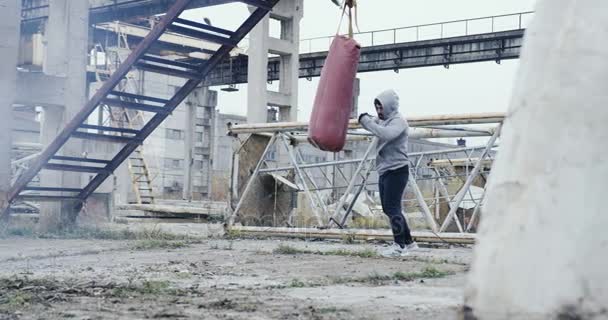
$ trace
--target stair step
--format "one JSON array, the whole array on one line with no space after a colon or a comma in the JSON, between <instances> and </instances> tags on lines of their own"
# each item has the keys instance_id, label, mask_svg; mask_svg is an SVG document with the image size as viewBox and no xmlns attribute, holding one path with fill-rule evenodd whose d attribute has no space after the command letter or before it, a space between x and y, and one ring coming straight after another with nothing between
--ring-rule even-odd
<instances>
[{"instance_id":1,"label":"stair step","mask_svg":"<svg viewBox=\"0 0 608 320\"><path fill-rule=\"evenodd\" d=\"M48 163L43 166L44 169L58 171L82 172L89 173L109 173L109 171L102 167L96 167L80 166L74 165L58 164Z\"/></svg>"},{"instance_id":2,"label":"stair step","mask_svg":"<svg viewBox=\"0 0 608 320\"><path fill-rule=\"evenodd\" d=\"M182 78L194 80L200 80L201 76L197 73L193 72L183 71L171 68L145 63L135 63L135 67L141 70L172 76Z\"/></svg>"},{"instance_id":3,"label":"stair step","mask_svg":"<svg viewBox=\"0 0 608 320\"><path fill-rule=\"evenodd\" d=\"M225 45L231 47L236 47L237 43L233 39L220 36L204 32L189 28L179 26L175 25L169 25L168 30L187 36L195 38L212 42L218 44Z\"/></svg>"},{"instance_id":4,"label":"stair step","mask_svg":"<svg viewBox=\"0 0 608 320\"><path fill-rule=\"evenodd\" d=\"M84 132L77 131L72 133L72 137L87 140L93 140L109 142L116 143L132 143L134 142L141 143L141 140L135 137L128 137L111 135L99 134Z\"/></svg>"},{"instance_id":5,"label":"stair step","mask_svg":"<svg viewBox=\"0 0 608 320\"><path fill-rule=\"evenodd\" d=\"M179 24L191 26L200 29L210 31L217 33L226 35L231 37L234 33L234 32L224 29L205 24L199 23L194 21L178 18L174 20L174 24L177 23Z\"/></svg>"},{"instance_id":6,"label":"stair step","mask_svg":"<svg viewBox=\"0 0 608 320\"><path fill-rule=\"evenodd\" d=\"M15 199L26 201L37 201L44 202L51 201L72 200L80 200L80 198L76 196L56 196L34 195L18 195Z\"/></svg>"},{"instance_id":7,"label":"stair step","mask_svg":"<svg viewBox=\"0 0 608 320\"><path fill-rule=\"evenodd\" d=\"M74 192L79 193L83 190L82 189L74 188L51 187L28 186L27 186L22 190L29 191L36 191L57 192Z\"/></svg>"},{"instance_id":8,"label":"stair step","mask_svg":"<svg viewBox=\"0 0 608 320\"><path fill-rule=\"evenodd\" d=\"M101 102L107 105L119 107L128 109L137 110L148 112L159 113L167 113L167 109L163 107L149 105L133 102L126 101L117 99L110 99L106 98Z\"/></svg>"},{"instance_id":9,"label":"stair step","mask_svg":"<svg viewBox=\"0 0 608 320\"><path fill-rule=\"evenodd\" d=\"M151 62L159 63L173 66L189 70L195 72L200 67L197 65L195 65L187 63L156 57L148 55L145 55L139 59L141 60Z\"/></svg>"},{"instance_id":10,"label":"stair step","mask_svg":"<svg viewBox=\"0 0 608 320\"><path fill-rule=\"evenodd\" d=\"M109 94L114 96L132 99L153 102L162 104L166 104L170 101L165 99L159 98L146 96L129 93L117 91L111 91Z\"/></svg>"},{"instance_id":11,"label":"stair step","mask_svg":"<svg viewBox=\"0 0 608 320\"><path fill-rule=\"evenodd\" d=\"M79 126L81 127L79 128L87 129L91 129L103 131L112 132L124 133L133 134L137 135L140 132L137 130L125 128L110 127L104 126L84 124L83 124Z\"/></svg>"},{"instance_id":12,"label":"stair step","mask_svg":"<svg viewBox=\"0 0 608 320\"><path fill-rule=\"evenodd\" d=\"M108 164L111 162L108 160L97 159L85 158L74 157L64 156L55 156L51 157L51 160L65 161L80 162L96 163L103 164Z\"/></svg>"}]
</instances>

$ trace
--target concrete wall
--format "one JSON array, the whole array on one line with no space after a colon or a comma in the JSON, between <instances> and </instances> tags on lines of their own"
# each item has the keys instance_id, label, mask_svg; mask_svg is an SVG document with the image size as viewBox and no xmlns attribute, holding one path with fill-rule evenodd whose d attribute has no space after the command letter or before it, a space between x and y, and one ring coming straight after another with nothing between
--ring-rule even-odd
<instances>
[{"instance_id":1,"label":"concrete wall","mask_svg":"<svg viewBox=\"0 0 608 320\"><path fill-rule=\"evenodd\" d=\"M538 5L534 20L528 31L516 84L501 139L501 150L497 157L489 183L488 195L466 296L467 315L477 319L608 319L608 234L605 229L608 222L608 216L605 212L606 184L608 180L608 126L608 91L605 86L608 81L608 7L603 0L541 0Z\"/></svg>"}]
</instances>

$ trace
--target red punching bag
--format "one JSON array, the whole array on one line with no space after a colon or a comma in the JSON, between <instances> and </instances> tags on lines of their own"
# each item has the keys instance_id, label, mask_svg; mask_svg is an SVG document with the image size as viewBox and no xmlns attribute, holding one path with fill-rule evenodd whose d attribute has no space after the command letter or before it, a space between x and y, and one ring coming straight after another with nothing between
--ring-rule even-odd
<instances>
[{"instance_id":1,"label":"red punching bag","mask_svg":"<svg viewBox=\"0 0 608 320\"><path fill-rule=\"evenodd\" d=\"M353 89L360 56L360 46L354 39L336 35L332 43L326 60L322 70L309 125L308 139L311 144L324 151L339 152L344 146L353 103Z\"/></svg>"}]
</instances>

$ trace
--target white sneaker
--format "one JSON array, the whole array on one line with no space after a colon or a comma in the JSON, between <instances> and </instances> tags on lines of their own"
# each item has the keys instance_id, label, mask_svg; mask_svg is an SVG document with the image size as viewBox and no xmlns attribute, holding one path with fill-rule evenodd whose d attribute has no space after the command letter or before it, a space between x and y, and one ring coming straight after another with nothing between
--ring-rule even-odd
<instances>
[{"instance_id":1,"label":"white sneaker","mask_svg":"<svg viewBox=\"0 0 608 320\"><path fill-rule=\"evenodd\" d=\"M420 249L417 243L416 242L412 242L411 244L406 245L407 250L410 251L416 251Z\"/></svg>"},{"instance_id":2,"label":"white sneaker","mask_svg":"<svg viewBox=\"0 0 608 320\"><path fill-rule=\"evenodd\" d=\"M380 255L384 257L397 257L406 256L408 255L408 251L407 247L403 248L401 248L398 244L394 243L392 245L380 251Z\"/></svg>"}]
</instances>

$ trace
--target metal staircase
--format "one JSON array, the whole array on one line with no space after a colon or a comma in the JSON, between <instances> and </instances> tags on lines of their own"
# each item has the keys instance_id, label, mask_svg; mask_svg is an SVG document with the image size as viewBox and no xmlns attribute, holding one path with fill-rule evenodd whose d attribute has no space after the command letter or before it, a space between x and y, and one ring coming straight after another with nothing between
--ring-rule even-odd
<instances>
[{"instance_id":1,"label":"metal staircase","mask_svg":"<svg viewBox=\"0 0 608 320\"><path fill-rule=\"evenodd\" d=\"M18 199L45 201L74 200L76 209L81 208L87 198L112 174L114 170L134 152L142 143L208 75L276 4L280 0L239 0L244 3L257 7L237 30L232 31L179 18L180 14L187 8L192 0L176 0L168 11L111 76L47 147L43 150L41 154L17 180L8 192L8 204ZM216 43L220 48L212 54L207 61L197 64L171 60L149 54L151 48L163 34L168 31ZM118 85L133 68L167 75L184 79L184 83L170 99L139 95L119 91ZM140 129L88 124L87 120L92 113L104 104L129 110L137 110L155 114ZM63 155L60 151L67 142L73 139L110 142L119 145L118 152L110 159L95 159L84 156ZM94 175L85 186L66 187L60 186L29 186L30 181L42 170L52 170L66 172L93 173ZM22 194L25 191L37 191L37 195ZM0 208L3 216L8 212L7 208ZM226 2L222 0L216 0L218 5ZM209 0L210 6L215 1Z\"/></svg>"},{"instance_id":2,"label":"metal staircase","mask_svg":"<svg viewBox=\"0 0 608 320\"><path fill-rule=\"evenodd\" d=\"M135 198L136 204L152 204L155 202L153 186L149 167L144 157L144 148L142 143L129 157L127 161L127 165L131 179L131 183ZM126 35L119 33L119 42L118 47L114 50L107 51L100 45L95 45L95 54L102 52L105 57L105 68L100 73L98 68L95 69L96 80L103 82L109 80L108 70L110 75L118 68L124 59L121 55L121 51L125 51L130 52L129 44ZM132 130L142 126L146 122L142 110L130 110L123 107L113 107L110 105L102 104L108 113L108 119L112 127L128 128ZM119 92L126 93L138 91L138 86L135 79L128 74L117 86ZM145 103L145 102L124 95L119 98L125 102ZM102 119L104 110L102 108ZM111 51L113 55L109 55Z\"/></svg>"}]
</instances>

